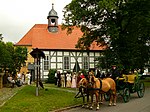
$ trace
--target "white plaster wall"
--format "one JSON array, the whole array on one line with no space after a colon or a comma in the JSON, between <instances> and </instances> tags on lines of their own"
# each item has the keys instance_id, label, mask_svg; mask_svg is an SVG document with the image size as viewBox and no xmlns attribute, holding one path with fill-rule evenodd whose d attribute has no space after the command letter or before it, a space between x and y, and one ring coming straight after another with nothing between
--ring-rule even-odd
<instances>
[{"instance_id":1,"label":"white plaster wall","mask_svg":"<svg viewBox=\"0 0 150 112\"><path fill-rule=\"evenodd\" d=\"M94 64L90 64L90 68L94 68Z\"/></svg>"},{"instance_id":2,"label":"white plaster wall","mask_svg":"<svg viewBox=\"0 0 150 112\"><path fill-rule=\"evenodd\" d=\"M49 55L49 51L43 51L45 55Z\"/></svg>"},{"instance_id":3,"label":"white plaster wall","mask_svg":"<svg viewBox=\"0 0 150 112\"><path fill-rule=\"evenodd\" d=\"M89 56L94 56L94 54L95 53L91 52L90 51Z\"/></svg>"},{"instance_id":4,"label":"white plaster wall","mask_svg":"<svg viewBox=\"0 0 150 112\"><path fill-rule=\"evenodd\" d=\"M57 57L57 62L63 62L63 61L62 57Z\"/></svg>"},{"instance_id":5,"label":"white plaster wall","mask_svg":"<svg viewBox=\"0 0 150 112\"><path fill-rule=\"evenodd\" d=\"M76 60L75 61L74 57L71 57L71 62L75 62Z\"/></svg>"},{"instance_id":6,"label":"white plaster wall","mask_svg":"<svg viewBox=\"0 0 150 112\"><path fill-rule=\"evenodd\" d=\"M66 56L69 56L69 52L64 52L65 57Z\"/></svg>"},{"instance_id":7,"label":"white plaster wall","mask_svg":"<svg viewBox=\"0 0 150 112\"><path fill-rule=\"evenodd\" d=\"M62 52L60 51L58 52L57 53L58 56L62 56Z\"/></svg>"},{"instance_id":8,"label":"white plaster wall","mask_svg":"<svg viewBox=\"0 0 150 112\"><path fill-rule=\"evenodd\" d=\"M51 69L56 69L56 63L51 63Z\"/></svg>"},{"instance_id":9,"label":"white plaster wall","mask_svg":"<svg viewBox=\"0 0 150 112\"><path fill-rule=\"evenodd\" d=\"M58 69L62 69L63 66L62 63L57 63L57 65Z\"/></svg>"},{"instance_id":10,"label":"white plaster wall","mask_svg":"<svg viewBox=\"0 0 150 112\"><path fill-rule=\"evenodd\" d=\"M52 57L51 60L51 62L56 62L56 57Z\"/></svg>"},{"instance_id":11,"label":"white plaster wall","mask_svg":"<svg viewBox=\"0 0 150 112\"><path fill-rule=\"evenodd\" d=\"M77 61L80 62L82 62L82 57L79 57Z\"/></svg>"},{"instance_id":12,"label":"white plaster wall","mask_svg":"<svg viewBox=\"0 0 150 112\"><path fill-rule=\"evenodd\" d=\"M95 55L96 56L100 56L100 53L96 52Z\"/></svg>"}]
</instances>

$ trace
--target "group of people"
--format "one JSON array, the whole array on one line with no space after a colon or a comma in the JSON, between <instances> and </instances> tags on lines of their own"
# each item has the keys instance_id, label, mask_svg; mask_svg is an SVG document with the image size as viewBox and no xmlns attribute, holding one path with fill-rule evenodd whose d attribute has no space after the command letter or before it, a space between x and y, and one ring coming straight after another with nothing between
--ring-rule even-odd
<instances>
[{"instance_id":1,"label":"group of people","mask_svg":"<svg viewBox=\"0 0 150 112\"><path fill-rule=\"evenodd\" d=\"M79 80L85 77L83 73L76 74L75 72L73 73L69 72L69 71L66 73L60 73L60 71L57 71L55 74L55 85L57 85L59 87L76 88L77 86L77 82L78 84Z\"/></svg>"},{"instance_id":2,"label":"group of people","mask_svg":"<svg viewBox=\"0 0 150 112\"><path fill-rule=\"evenodd\" d=\"M21 81L20 82L23 84L27 84L30 85L31 83L31 76L30 72L26 72L28 73L26 74L23 72L22 74L20 73L17 74L17 79Z\"/></svg>"},{"instance_id":3,"label":"group of people","mask_svg":"<svg viewBox=\"0 0 150 112\"><path fill-rule=\"evenodd\" d=\"M74 72L72 73L68 71L69 72L64 73L60 73L60 71L57 71L55 74L55 85L57 85L59 87L67 87L76 88L78 83L81 79L86 77L87 78L82 72L80 72L77 74ZM112 79L116 80L116 77L122 77L122 72L118 70L117 66L115 65L114 64L111 68L109 73L101 73L99 69L97 68L93 71L95 75L96 78L102 78L102 79L107 77L111 77Z\"/></svg>"},{"instance_id":4,"label":"group of people","mask_svg":"<svg viewBox=\"0 0 150 112\"><path fill-rule=\"evenodd\" d=\"M9 83L13 84L12 85L13 88L15 84L19 87L23 85L23 84L27 84L30 85L31 83L31 76L30 72L26 72L28 73L26 75L23 71L23 73L19 73L15 76L13 77L10 73L7 78L8 82L9 80Z\"/></svg>"}]
</instances>

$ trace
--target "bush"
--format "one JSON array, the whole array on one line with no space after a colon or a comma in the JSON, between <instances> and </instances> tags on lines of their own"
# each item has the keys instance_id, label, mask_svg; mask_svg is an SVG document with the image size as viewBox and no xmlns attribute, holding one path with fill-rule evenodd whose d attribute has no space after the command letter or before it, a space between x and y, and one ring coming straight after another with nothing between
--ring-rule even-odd
<instances>
[{"instance_id":1,"label":"bush","mask_svg":"<svg viewBox=\"0 0 150 112\"><path fill-rule=\"evenodd\" d=\"M56 69L50 69L48 74L48 78L46 82L47 83L55 84L53 83L55 83L55 79L54 76L55 78Z\"/></svg>"}]
</instances>

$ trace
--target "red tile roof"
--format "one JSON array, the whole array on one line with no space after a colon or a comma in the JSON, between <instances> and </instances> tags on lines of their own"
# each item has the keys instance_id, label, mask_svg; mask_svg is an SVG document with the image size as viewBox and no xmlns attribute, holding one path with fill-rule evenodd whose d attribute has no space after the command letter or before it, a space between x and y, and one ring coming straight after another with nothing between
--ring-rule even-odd
<instances>
[{"instance_id":1,"label":"red tile roof","mask_svg":"<svg viewBox=\"0 0 150 112\"><path fill-rule=\"evenodd\" d=\"M59 28L58 32L54 33L48 31L47 28L47 24L35 24L27 33L16 45L17 46L26 46L30 45L33 47L31 48L47 49L51 49L55 50L55 49L59 50L57 49L66 50L77 50L77 48L75 48L75 46L78 40L82 35L82 33L79 28L74 28L73 32L71 34L67 35L67 31L66 30L62 30L60 24L58 28ZM93 43L90 48L90 50L102 50L105 48L103 47L99 47L95 44L97 43Z\"/></svg>"}]
</instances>

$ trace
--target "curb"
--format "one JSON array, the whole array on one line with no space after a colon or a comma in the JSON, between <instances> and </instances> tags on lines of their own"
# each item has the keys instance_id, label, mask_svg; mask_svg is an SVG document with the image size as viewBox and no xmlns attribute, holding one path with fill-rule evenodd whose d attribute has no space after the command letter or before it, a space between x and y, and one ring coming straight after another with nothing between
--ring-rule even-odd
<instances>
[{"instance_id":1,"label":"curb","mask_svg":"<svg viewBox=\"0 0 150 112\"><path fill-rule=\"evenodd\" d=\"M60 112L74 108L81 107L83 105L79 104L81 105L77 105L66 107L59 109L51 111L47 111L50 112Z\"/></svg>"}]
</instances>

